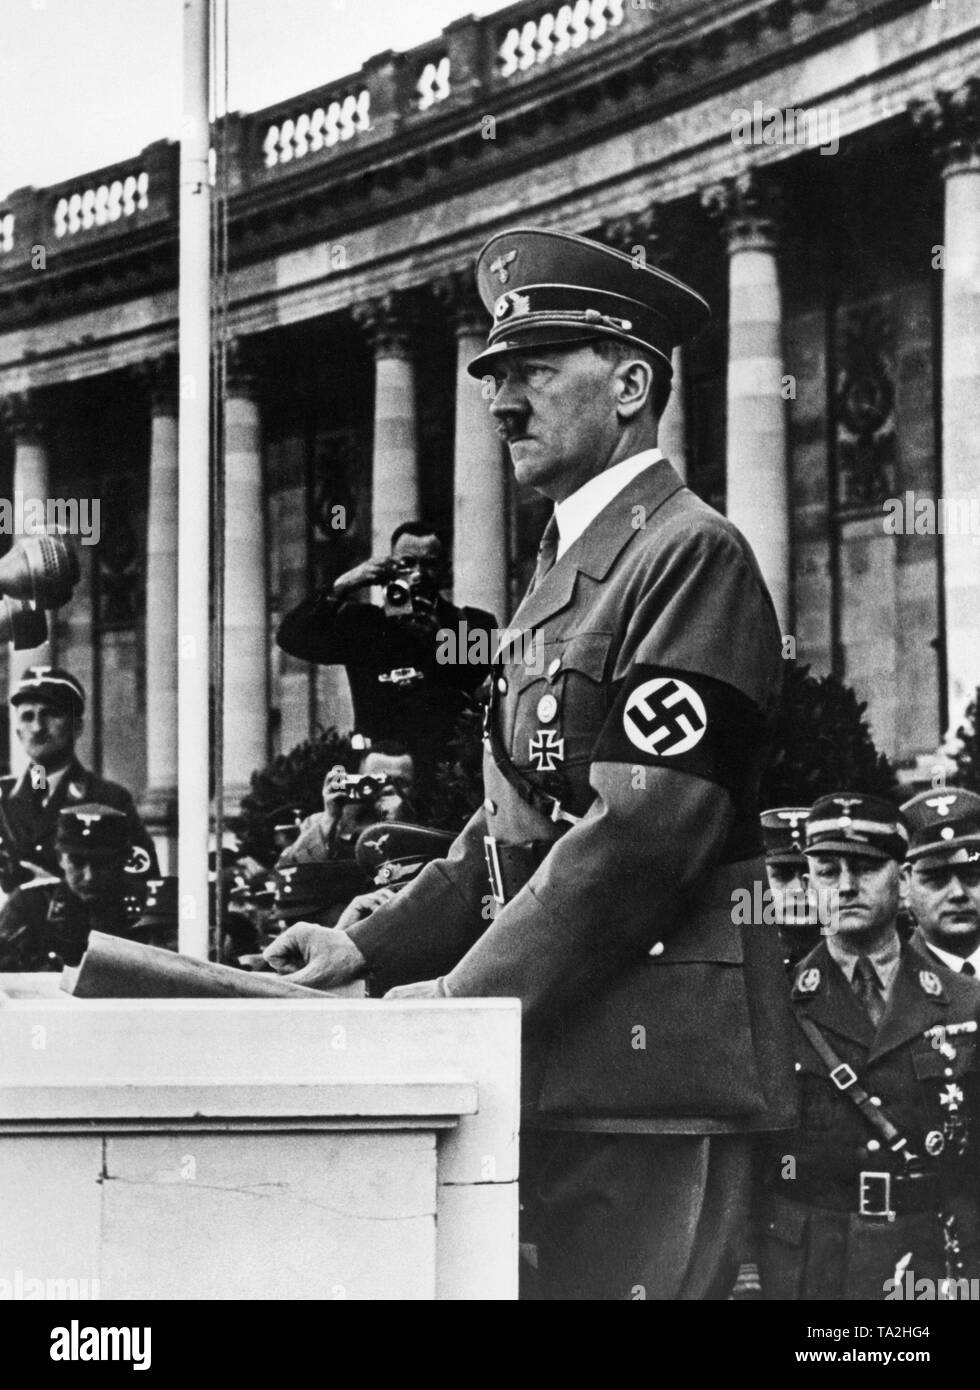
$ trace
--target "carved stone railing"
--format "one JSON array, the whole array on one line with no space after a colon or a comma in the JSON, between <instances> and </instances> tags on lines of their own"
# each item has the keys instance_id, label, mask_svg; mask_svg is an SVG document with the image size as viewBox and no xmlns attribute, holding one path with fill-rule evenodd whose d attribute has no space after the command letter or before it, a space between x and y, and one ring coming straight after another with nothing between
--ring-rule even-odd
<instances>
[{"instance_id":1,"label":"carved stone railing","mask_svg":"<svg viewBox=\"0 0 980 1390\"><path fill-rule=\"evenodd\" d=\"M347 149L385 138L448 107L472 101L481 90L494 95L561 62L573 61L602 41L616 41L652 23L654 0L571 0L567 3L520 2L481 19L466 17L445 28L439 37L402 54L384 51L347 78L255 112L228 116L223 136L230 164L229 187L233 193L287 176L295 167L333 158ZM0 202L0 271L24 264L32 247L41 244L50 255L106 237L122 235L177 212L178 146L159 141L135 158L48 188L19 190ZM696 7L703 0L673 0L673 9Z\"/></svg>"}]
</instances>

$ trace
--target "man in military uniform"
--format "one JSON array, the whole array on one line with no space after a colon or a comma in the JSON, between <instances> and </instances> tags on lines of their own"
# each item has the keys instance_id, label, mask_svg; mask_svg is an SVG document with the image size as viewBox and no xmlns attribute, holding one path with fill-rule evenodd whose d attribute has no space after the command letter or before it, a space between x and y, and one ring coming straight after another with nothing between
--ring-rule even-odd
<instances>
[{"instance_id":1,"label":"man in military uniform","mask_svg":"<svg viewBox=\"0 0 980 1390\"><path fill-rule=\"evenodd\" d=\"M910 827L910 846L903 874L902 897L916 927L913 940L934 955L949 970L975 977L980 973L980 795L964 789L951 788L921 793L901 807Z\"/></svg>"},{"instance_id":2,"label":"man in military uniform","mask_svg":"<svg viewBox=\"0 0 980 1390\"><path fill-rule=\"evenodd\" d=\"M79 964L91 930L129 937L144 905L145 882L125 870L132 848L126 816L122 811L101 804L85 804L60 811L54 844L62 879L39 879L16 889L0 910L0 971L51 971Z\"/></svg>"},{"instance_id":3,"label":"man in military uniform","mask_svg":"<svg viewBox=\"0 0 980 1390\"><path fill-rule=\"evenodd\" d=\"M126 819L134 857L133 868L148 874L159 873L154 845L141 821L129 792L118 784L104 780L82 766L75 755L75 744L82 730L86 697L80 682L66 670L50 666L28 667L9 700L16 712L16 733L31 763L21 776L0 777L0 845L4 856L3 886L6 892L37 874L58 874L55 834L62 808L92 803L117 808Z\"/></svg>"},{"instance_id":4,"label":"man in military uniform","mask_svg":"<svg viewBox=\"0 0 980 1390\"><path fill-rule=\"evenodd\" d=\"M339 664L346 668L354 710L355 729L374 743L382 739L404 740L422 759L438 758L460 715L471 706L473 693L486 681L495 617L479 608L455 608L441 593L446 571L443 543L425 523L406 522L393 532L390 557L369 559L336 579L330 587L305 600L284 618L275 640L290 655L322 665ZM403 603L381 607L354 600L359 591L378 585L402 587Z\"/></svg>"},{"instance_id":5,"label":"man in military uniform","mask_svg":"<svg viewBox=\"0 0 980 1390\"><path fill-rule=\"evenodd\" d=\"M813 900L806 887L807 863L803 848L804 826L809 813L808 808L784 807L764 810L760 818L765 846L766 872L785 965L790 969L819 942L820 933Z\"/></svg>"},{"instance_id":6,"label":"man in military uniform","mask_svg":"<svg viewBox=\"0 0 980 1390\"><path fill-rule=\"evenodd\" d=\"M791 995L796 1024L795 1055L803 1086L801 1123L793 1134L771 1138L763 1167L761 1209L763 1294L770 1300L884 1299L906 1271L935 1281L979 1275L977 1146L978 1084L975 1051L980 1008L980 985L945 971L934 958L901 941L896 928L901 868L908 844L907 823L890 802L874 796L840 793L816 801L805 826L810 883L826 905L833 903L830 935L797 965Z\"/></svg>"},{"instance_id":7,"label":"man in military uniform","mask_svg":"<svg viewBox=\"0 0 980 1390\"><path fill-rule=\"evenodd\" d=\"M494 237L478 258L478 285L493 322L488 349L469 368L496 383L491 411L509 445L516 478L554 500L533 584L511 623L522 635L500 653L493 675L484 772L486 800L448 852L369 917L337 933L298 924L268 949L271 960L320 986L369 972L395 983L394 997L517 996L523 1004L524 1122L522 1180L528 1243L537 1244L541 1292L548 1300L725 1298L735 1272L747 1204L751 1133L791 1123L796 1097L788 1059L790 1017L777 942L771 930L733 922L733 897L764 878L757 794L767 723L780 683L780 628L755 560L737 529L694 496L656 447L658 421L669 393L671 350L701 329L710 314L701 296L673 278L578 236L521 229Z\"/></svg>"}]
</instances>

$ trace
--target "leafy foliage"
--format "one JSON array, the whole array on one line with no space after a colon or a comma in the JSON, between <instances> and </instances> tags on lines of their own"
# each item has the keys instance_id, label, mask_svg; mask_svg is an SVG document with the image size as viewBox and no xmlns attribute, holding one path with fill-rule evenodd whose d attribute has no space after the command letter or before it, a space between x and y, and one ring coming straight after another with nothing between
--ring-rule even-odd
<instances>
[{"instance_id":1,"label":"leafy foliage","mask_svg":"<svg viewBox=\"0 0 980 1390\"><path fill-rule=\"evenodd\" d=\"M793 664L785 672L782 697L773 728L771 758L762 781L760 804L764 807L787 805L808 806L820 796L837 791L854 791L888 796L898 790L896 772L886 756L877 751L864 715L867 702L859 702L853 689L832 674L817 678L809 674L810 667Z\"/></svg>"}]
</instances>

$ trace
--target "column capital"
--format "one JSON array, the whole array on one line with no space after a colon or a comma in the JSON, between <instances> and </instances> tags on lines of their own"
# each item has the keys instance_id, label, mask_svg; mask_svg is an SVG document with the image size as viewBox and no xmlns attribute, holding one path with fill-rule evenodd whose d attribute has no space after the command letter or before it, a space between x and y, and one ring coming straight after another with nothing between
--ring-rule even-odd
<instances>
[{"instance_id":1,"label":"column capital","mask_svg":"<svg viewBox=\"0 0 980 1390\"><path fill-rule=\"evenodd\" d=\"M152 416L163 415L176 416L178 412L178 373L176 353L168 352L159 356L147 359L139 363L132 369L134 376L147 393Z\"/></svg>"},{"instance_id":2,"label":"column capital","mask_svg":"<svg viewBox=\"0 0 980 1390\"><path fill-rule=\"evenodd\" d=\"M40 443L44 437L44 422L40 411L38 393L33 388L8 395L3 401L2 416L4 426L15 441Z\"/></svg>"},{"instance_id":3,"label":"column capital","mask_svg":"<svg viewBox=\"0 0 980 1390\"><path fill-rule=\"evenodd\" d=\"M627 255L636 256L642 252L645 258L644 262L666 270L675 262L679 241L679 210L673 205L653 202L641 209L604 220L595 233L595 239Z\"/></svg>"},{"instance_id":4,"label":"column capital","mask_svg":"<svg viewBox=\"0 0 980 1390\"><path fill-rule=\"evenodd\" d=\"M931 99L909 103L909 114L915 129L924 136L944 176L970 169L980 171L980 78L972 77L955 90L938 90Z\"/></svg>"},{"instance_id":5,"label":"column capital","mask_svg":"<svg viewBox=\"0 0 980 1390\"><path fill-rule=\"evenodd\" d=\"M722 224L730 255L743 250L775 250L778 238L780 205L779 190L771 177L751 168L703 189L701 197L702 207Z\"/></svg>"},{"instance_id":6,"label":"column capital","mask_svg":"<svg viewBox=\"0 0 980 1390\"><path fill-rule=\"evenodd\" d=\"M481 301L476 285L475 274L471 267L453 269L438 277L432 284L433 295L447 313L458 338L485 336L491 325L491 317Z\"/></svg>"},{"instance_id":7,"label":"column capital","mask_svg":"<svg viewBox=\"0 0 980 1390\"><path fill-rule=\"evenodd\" d=\"M367 338L377 358L398 358L407 359L410 355L410 339L415 315L413 299L405 292L392 291L352 306L350 312L354 322Z\"/></svg>"}]
</instances>

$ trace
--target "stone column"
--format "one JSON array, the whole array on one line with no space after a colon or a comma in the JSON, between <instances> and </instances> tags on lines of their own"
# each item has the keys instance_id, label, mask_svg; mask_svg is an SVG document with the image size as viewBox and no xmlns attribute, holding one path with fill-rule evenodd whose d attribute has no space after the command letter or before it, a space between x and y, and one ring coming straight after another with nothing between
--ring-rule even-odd
<instances>
[{"instance_id":1,"label":"stone column","mask_svg":"<svg viewBox=\"0 0 980 1390\"><path fill-rule=\"evenodd\" d=\"M466 371L467 365L485 346L489 323L470 271L455 271L435 285L435 291L452 315L457 341L454 450L454 545L453 554L454 600L458 604L478 607L492 613L502 627L510 617L507 470L502 443L489 412L490 399L482 382L474 380Z\"/></svg>"},{"instance_id":2,"label":"stone column","mask_svg":"<svg viewBox=\"0 0 980 1390\"><path fill-rule=\"evenodd\" d=\"M226 815L236 814L242 796L248 792L251 773L266 764L268 752L269 665L267 607L267 570L265 502L261 448L261 427L257 383L238 340L229 346L225 414L224 640L223 743L223 783Z\"/></svg>"},{"instance_id":3,"label":"stone column","mask_svg":"<svg viewBox=\"0 0 980 1390\"><path fill-rule=\"evenodd\" d=\"M792 612L790 556L790 523L786 410L783 395L782 309L776 246L776 229L773 190L752 169L705 190L702 204L723 224L729 255L729 344L727 402L727 514L751 543L767 582L784 632L791 632Z\"/></svg>"},{"instance_id":4,"label":"stone column","mask_svg":"<svg viewBox=\"0 0 980 1390\"><path fill-rule=\"evenodd\" d=\"M46 500L49 494L49 461L35 392L25 392L8 400L8 421L14 440L13 501L20 493L26 502L30 499ZM27 667L39 664L51 664L54 660L53 644L50 639L35 649L18 651L8 645L8 695L13 691ZM28 764L15 731L14 710L10 706L10 772L19 775ZM49 615L49 629L53 621Z\"/></svg>"},{"instance_id":5,"label":"stone column","mask_svg":"<svg viewBox=\"0 0 980 1390\"><path fill-rule=\"evenodd\" d=\"M146 718L147 786L141 809L151 833L162 838L158 846L164 873L174 862L177 808L177 611L178 405L176 357L169 354L146 365L143 374L148 388L151 420L150 438L146 592Z\"/></svg>"},{"instance_id":6,"label":"stone column","mask_svg":"<svg viewBox=\"0 0 980 1390\"><path fill-rule=\"evenodd\" d=\"M408 307L403 297L390 293L354 308L351 315L368 337L375 354L375 387L372 488L372 555L388 555L391 532L403 521L419 519L418 451L415 396L415 373L409 343Z\"/></svg>"},{"instance_id":7,"label":"stone column","mask_svg":"<svg viewBox=\"0 0 980 1390\"><path fill-rule=\"evenodd\" d=\"M933 268L942 267L942 481L940 492L954 514L971 512L980 493L980 79L972 78L957 90L938 92L932 101L915 103L910 111L915 124L930 140L944 179L944 230L942 247L931 248ZM943 536L943 574L947 684L947 737L954 738L980 680L980 555L975 538L965 530Z\"/></svg>"},{"instance_id":8,"label":"stone column","mask_svg":"<svg viewBox=\"0 0 980 1390\"><path fill-rule=\"evenodd\" d=\"M607 220L599 229L599 239L632 258L638 266L651 266L673 274L680 233L674 211L663 205L651 204L637 212ZM687 478L687 430L682 390L683 352L679 347L673 353L673 373L671 394L658 428L658 447L683 478Z\"/></svg>"}]
</instances>

